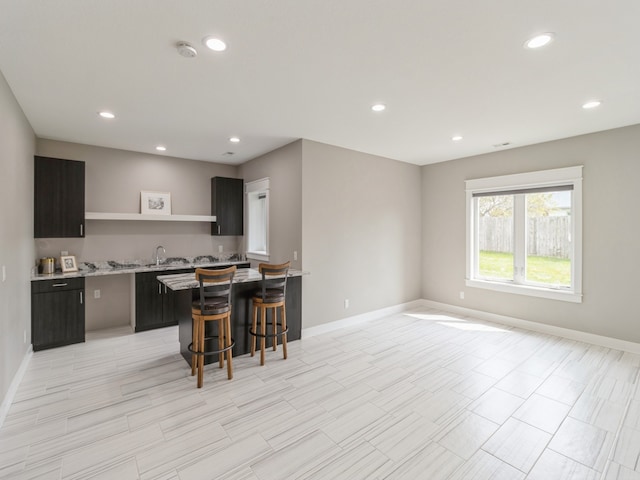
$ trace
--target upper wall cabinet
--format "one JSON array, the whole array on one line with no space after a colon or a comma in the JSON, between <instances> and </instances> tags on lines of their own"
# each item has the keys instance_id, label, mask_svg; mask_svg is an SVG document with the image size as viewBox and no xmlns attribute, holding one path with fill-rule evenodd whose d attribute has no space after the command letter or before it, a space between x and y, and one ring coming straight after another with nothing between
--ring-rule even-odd
<instances>
[{"instance_id":1,"label":"upper wall cabinet","mask_svg":"<svg viewBox=\"0 0 640 480\"><path fill-rule=\"evenodd\" d=\"M212 209L211 214L216 217L216 222L212 222L211 234L215 236L236 236L243 235L243 179L220 177L213 177L211 180L211 201Z\"/></svg>"},{"instance_id":2,"label":"upper wall cabinet","mask_svg":"<svg viewBox=\"0 0 640 480\"><path fill-rule=\"evenodd\" d=\"M34 180L34 238L55 238L84 237L85 207L85 162L35 156Z\"/></svg>"}]
</instances>

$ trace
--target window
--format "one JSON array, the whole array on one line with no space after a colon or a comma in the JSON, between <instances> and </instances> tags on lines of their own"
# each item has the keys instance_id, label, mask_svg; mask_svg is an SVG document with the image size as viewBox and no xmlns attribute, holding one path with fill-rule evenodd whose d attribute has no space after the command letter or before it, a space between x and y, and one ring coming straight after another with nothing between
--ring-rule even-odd
<instances>
[{"instance_id":1,"label":"window","mask_svg":"<svg viewBox=\"0 0 640 480\"><path fill-rule=\"evenodd\" d=\"M260 180L249 182L245 184L245 190L247 197L247 258L265 261L269 261L269 178L265 178Z\"/></svg>"},{"instance_id":2,"label":"window","mask_svg":"<svg viewBox=\"0 0 640 480\"><path fill-rule=\"evenodd\" d=\"M574 302L582 302L581 288L582 180L582 166L471 180L466 181L467 209L467 273L466 282L468 286Z\"/></svg>"}]
</instances>

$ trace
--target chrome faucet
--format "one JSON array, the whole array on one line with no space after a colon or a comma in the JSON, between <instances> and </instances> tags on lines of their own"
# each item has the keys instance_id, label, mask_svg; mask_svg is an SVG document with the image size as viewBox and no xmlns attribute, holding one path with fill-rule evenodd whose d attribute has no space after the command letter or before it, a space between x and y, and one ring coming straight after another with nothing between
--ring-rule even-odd
<instances>
[{"instance_id":1,"label":"chrome faucet","mask_svg":"<svg viewBox=\"0 0 640 480\"><path fill-rule=\"evenodd\" d=\"M159 251L161 248L163 253L166 257L166 251L164 247L160 245L156 247L155 252L155 262L156 266L160 265L160 256Z\"/></svg>"}]
</instances>

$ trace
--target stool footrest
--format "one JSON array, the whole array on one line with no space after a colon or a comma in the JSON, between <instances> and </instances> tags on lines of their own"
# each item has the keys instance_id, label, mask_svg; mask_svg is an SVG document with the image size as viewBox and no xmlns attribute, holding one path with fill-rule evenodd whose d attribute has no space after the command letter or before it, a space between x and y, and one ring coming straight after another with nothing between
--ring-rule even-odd
<instances>
[{"instance_id":1,"label":"stool footrest","mask_svg":"<svg viewBox=\"0 0 640 480\"><path fill-rule=\"evenodd\" d=\"M213 350L201 352L195 351L193 349L193 343L190 343L187 348L192 354L197 355L203 356L216 355L230 350L234 347L235 343L234 339L231 337L231 344L223 349L217 350ZM204 342L211 340L219 338L219 336L209 336L204 338Z\"/></svg>"},{"instance_id":2,"label":"stool footrest","mask_svg":"<svg viewBox=\"0 0 640 480\"><path fill-rule=\"evenodd\" d=\"M261 338L272 338L279 337L287 333L289 329L289 327L285 328L287 329L282 330L282 329L278 332L267 334L262 334L255 332L250 328L249 331L250 335ZM282 327L282 323L278 322L275 324L281 327Z\"/></svg>"}]
</instances>

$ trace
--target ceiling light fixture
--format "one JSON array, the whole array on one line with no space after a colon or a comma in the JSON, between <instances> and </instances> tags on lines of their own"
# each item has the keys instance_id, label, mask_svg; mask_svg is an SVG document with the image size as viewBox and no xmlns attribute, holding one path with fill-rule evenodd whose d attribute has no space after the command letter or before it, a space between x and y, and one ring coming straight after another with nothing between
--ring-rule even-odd
<instances>
[{"instance_id":1,"label":"ceiling light fixture","mask_svg":"<svg viewBox=\"0 0 640 480\"><path fill-rule=\"evenodd\" d=\"M531 49L536 49L544 46L550 43L554 38L554 34L550 32L546 32L548 33L543 33L535 36L525 42L525 47Z\"/></svg>"},{"instance_id":2,"label":"ceiling light fixture","mask_svg":"<svg viewBox=\"0 0 640 480\"><path fill-rule=\"evenodd\" d=\"M229 138L229 141L233 143L238 143L240 142L240 138L234 136Z\"/></svg>"},{"instance_id":3,"label":"ceiling light fixture","mask_svg":"<svg viewBox=\"0 0 640 480\"><path fill-rule=\"evenodd\" d=\"M157 151L166 151L166 147L162 145L159 145L155 147Z\"/></svg>"},{"instance_id":4,"label":"ceiling light fixture","mask_svg":"<svg viewBox=\"0 0 640 480\"><path fill-rule=\"evenodd\" d=\"M584 103L582 106L583 109L592 109L597 107L601 105L601 101L597 100L595 100Z\"/></svg>"},{"instance_id":5,"label":"ceiling light fixture","mask_svg":"<svg viewBox=\"0 0 640 480\"><path fill-rule=\"evenodd\" d=\"M225 42L220 39L213 37L209 36L204 38L203 41L204 45L208 48L214 51L220 52L226 50L227 46Z\"/></svg>"},{"instance_id":6,"label":"ceiling light fixture","mask_svg":"<svg viewBox=\"0 0 640 480\"><path fill-rule=\"evenodd\" d=\"M452 137L451 140L455 142L461 141L464 138L460 135L456 135Z\"/></svg>"},{"instance_id":7,"label":"ceiling light fixture","mask_svg":"<svg viewBox=\"0 0 640 480\"><path fill-rule=\"evenodd\" d=\"M102 112L98 112L99 116L106 119L114 119L115 117L116 116L112 113L107 111L100 111Z\"/></svg>"},{"instance_id":8,"label":"ceiling light fixture","mask_svg":"<svg viewBox=\"0 0 640 480\"><path fill-rule=\"evenodd\" d=\"M387 107L383 104L375 104L370 108L375 112L381 112L385 110L386 108Z\"/></svg>"}]
</instances>

